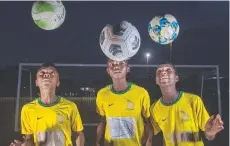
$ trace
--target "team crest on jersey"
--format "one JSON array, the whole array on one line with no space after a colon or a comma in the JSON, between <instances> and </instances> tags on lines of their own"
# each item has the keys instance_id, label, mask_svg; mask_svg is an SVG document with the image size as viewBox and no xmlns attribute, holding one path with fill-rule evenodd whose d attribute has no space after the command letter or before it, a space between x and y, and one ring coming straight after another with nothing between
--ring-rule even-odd
<instances>
[{"instance_id":1,"label":"team crest on jersey","mask_svg":"<svg viewBox=\"0 0 230 146\"><path fill-rule=\"evenodd\" d=\"M181 110L180 112L180 116L182 121L188 121L189 119L189 117L187 113Z\"/></svg>"},{"instance_id":2,"label":"team crest on jersey","mask_svg":"<svg viewBox=\"0 0 230 146\"><path fill-rule=\"evenodd\" d=\"M59 114L57 114L57 122L62 123L64 120L63 116Z\"/></svg>"},{"instance_id":3,"label":"team crest on jersey","mask_svg":"<svg viewBox=\"0 0 230 146\"><path fill-rule=\"evenodd\" d=\"M127 110L133 110L134 108L134 103L132 101L128 100L127 101Z\"/></svg>"}]
</instances>

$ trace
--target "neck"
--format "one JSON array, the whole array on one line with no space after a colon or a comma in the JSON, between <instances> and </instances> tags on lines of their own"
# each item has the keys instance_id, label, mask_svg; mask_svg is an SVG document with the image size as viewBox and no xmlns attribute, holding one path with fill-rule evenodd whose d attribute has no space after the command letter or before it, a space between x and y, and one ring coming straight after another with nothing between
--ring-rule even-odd
<instances>
[{"instance_id":1,"label":"neck","mask_svg":"<svg viewBox=\"0 0 230 146\"><path fill-rule=\"evenodd\" d=\"M126 79L124 78L122 79L118 79L120 80L116 79L116 81L114 78L113 81L113 88L114 90L119 92L122 91L126 90L128 87L128 83Z\"/></svg>"},{"instance_id":2,"label":"neck","mask_svg":"<svg viewBox=\"0 0 230 146\"><path fill-rule=\"evenodd\" d=\"M57 96L55 95L55 91L41 90L40 91L41 96L40 99L41 97L41 102L44 104L51 104L55 103L56 99L57 101Z\"/></svg>"},{"instance_id":3,"label":"neck","mask_svg":"<svg viewBox=\"0 0 230 146\"><path fill-rule=\"evenodd\" d=\"M177 88L172 87L174 88L170 87L172 88L166 87L165 88L161 88L162 96L163 101L167 102L171 102L175 100L178 96L179 92L175 89Z\"/></svg>"}]
</instances>

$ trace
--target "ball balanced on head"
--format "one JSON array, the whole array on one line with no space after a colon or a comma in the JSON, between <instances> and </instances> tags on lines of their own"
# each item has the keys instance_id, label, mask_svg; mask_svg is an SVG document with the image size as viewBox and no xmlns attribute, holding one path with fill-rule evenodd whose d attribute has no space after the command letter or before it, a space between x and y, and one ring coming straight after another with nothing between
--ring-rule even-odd
<instances>
[{"instance_id":1,"label":"ball balanced on head","mask_svg":"<svg viewBox=\"0 0 230 146\"><path fill-rule=\"evenodd\" d=\"M103 29L100 35L100 41L99 39L100 46L104 54L109 58L113 60L120 61L127 60L134 56L138 51L140 47L141 42L140 35L137 29L130 23L126 21L122 21L120 24L112 25L114 26L107 24Z\"/></svg>"}]
</instances>

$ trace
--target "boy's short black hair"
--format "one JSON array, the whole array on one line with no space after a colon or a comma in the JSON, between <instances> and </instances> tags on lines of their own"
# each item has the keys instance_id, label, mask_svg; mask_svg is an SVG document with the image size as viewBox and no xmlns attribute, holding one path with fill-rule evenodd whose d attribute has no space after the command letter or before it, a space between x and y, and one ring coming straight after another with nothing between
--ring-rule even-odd
<instances>
[{"instance_id":1,"label":"boy's short black hair","mask_svg":"<svg viewBox=\"0 0 230 146\"><path fill-rule=\"evenodd\" d=\"M41 65L41 66L38 70L38 71L44 68L52 67L53 68L56 70L57 70L55 64L50 62L46 62Z\"/></svg>"},{"instance_id":2,"label":"boy's short black hair","mask_svg":"<svg viewBox=\"0 0 230 146\"><path fill-rule=\"evenodd\" d=\"M109 58L107 61L107 66L109 62L114 61L116 61ZM124 62L128 64L128 60L123 60ZM121 62L121 61L120 60L120 62Z\"/></svg>"},{"instance_id":3,"label":"boy's short black hair","mask_svg":"<svg viewBox=\"0 0 230 146\"><path fill-rule=\"evenodd\" d=\"M52 67L56 68L54 63L48 62L46 62L42 64L41 67L44 67L42 68L47 67Z\"/></svg>"},{"instance_id":4,"label":"boy's short black hair","mask_svg":"<svg viewBox=\"0 0 230 146\"><path fill-rule=\"evenodd\" d=\"M178 74L178 72L175 66L175 65L168 61L164 61L166 62L163 62L159 64L158 65L156 69L156 70L161 66L159 65L167 64L171 65L174 70L177 76Z\"/></svg>"}]
</instances>

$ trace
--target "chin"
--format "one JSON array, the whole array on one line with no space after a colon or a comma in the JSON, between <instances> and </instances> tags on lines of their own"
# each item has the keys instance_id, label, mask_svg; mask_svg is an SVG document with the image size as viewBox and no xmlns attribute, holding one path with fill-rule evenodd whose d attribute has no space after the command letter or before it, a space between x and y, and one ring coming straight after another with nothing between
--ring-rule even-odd
<instances>
[{"instance_id":1,"label":"chin","mask_svg":"<svg viewBox=\"0 0 230 146\"><path fill-rule=\"evenodd\" d=\"M125 77L121 75L120 75L114 75L113 78L116 79L121 79Z\"/></svg>"},{"instance_id":2,"label":"chin","mask_svg":"<svg viewBox=\"0 0 230 146\"><path fill-rule=\"evenodd\" d=\"M173 84L167 83L160 83L160 87L167 87Z\"/></svg>"},{"instance_id":3,"label":"chin","mask_svg":"<svg viewBox=\"0 0 230 146\"><path fill-rule=\"evenodd\" d=\"M52 85L50 84L47 84L43 85L39 88L46 89L51 89L52 87Z\"/></svg>"},{"instance_id":4,"label":"chin","mask_svg":"<svg viewBox=\"0 0 230 146\"><path fill-rule=\"evenodd\" d=\"M122 77L118 76L113 76L114 79L120 79Z\"/></svg>"},{"instance_id":5,"label":"chin","mask_svg":"<svg viewBox=\"0 0 230 146\"><path fill-rule=\"evenodd\" d=\"M122 74L120 73L116 73L118 74L114 74L113 73L112 78L121 78L122 76Z\"/></svg>"}]
</instances>

